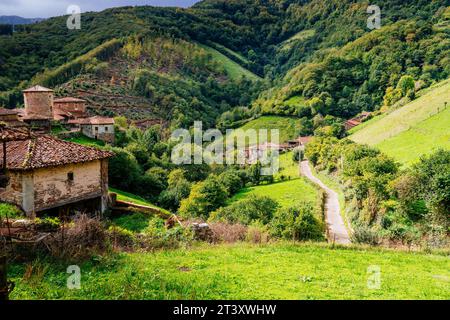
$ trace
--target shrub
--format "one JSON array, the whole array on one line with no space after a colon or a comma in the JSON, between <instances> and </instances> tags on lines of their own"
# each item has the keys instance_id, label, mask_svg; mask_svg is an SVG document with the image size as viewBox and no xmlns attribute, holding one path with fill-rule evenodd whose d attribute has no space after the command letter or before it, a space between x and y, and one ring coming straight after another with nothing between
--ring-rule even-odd
<instances>
[{"instance_id":1,"label":"shrub","mask_svg":"<svg viewBox=\"0 0 450 320\"><path fill-rule=\"evenodd\" d=\"M6 203L0 203L0 219L4 219L8 214L8 218L13 219L17 218L21 218L23 217L23 213L22 212L17 206Z\"/></svg>"},{"instance_id":2,"label":"shrub","mask_svg":"<svg viewBox=\"0 0 450 320\"><path fill-rule=\"evenodd\" d=\"M117 226L113 225L108 228L108 233L107 233L111 243L115 249L117 246L124 247L130 247L134 245L135 239L134 233L130 231L119 226Z\"/></svg>"},{"instance_id":3,"label":"shrub","mask_svg":"<svg viewBox=\"0 0 450 320\"><path fill-rule=\"evenodd\" d=\"M246 237L246 241L253 243L267 243L269 240L269 231L267 226L260 223L260 222L256 222L254 223L248 227Z\"/></svg>"},{"instance_id":4,"label":"shrub","mask_svg":"<svg viewBox=\"0 0 450 320\"><path fill-rule=\"evenodd\" d=\"M179 212L183 217L200 217L206 220L209 216L209 213L224 205L226 200L228 197L228 193L225 187L217 176L211 175L204 181L194 185L188 198L183 200L180 207Z\"/></svg>"},{"instance_id":5,"label":"shrub","mask_svg":"<svg viewBox=\"0 0 450 320\"><path fill-rule=\"evenodd\" d=\"M44 241L44 245L54 257L62 258L72 260L84 259L98 253L103 253L107 247L107 234L103 224L98 218L91 218L84 214L75 216L75 217L72 223L60 227L53 237L47 237Z\"/></svg>"},{"instance_id":6,"label":"shrub","mask_svg":"<svg viewBox=\"0 0 450 320\"><path fill-rule=\"evenodd\" d=\"M357 243L361 243L373 245L377 245L379 244L381 239L377 231L374 230L369 227L363 226L354 226L354 231L351 237L353 242Z\"/></svg>"},{"instance_id":7,"label":"shrub","mask_svg":"<svg viewBox=\"0 0 450 320\"><path fill-rule=\"evenodd\" d=\"M322 223L314 216L315 208L309 203L300 203L296 205L288 208L282 208L277 211L270 225L271 234L280 238L296 240L318 240L316 241L324 240L323 229Z\"/></svg>"},{"instance_id":8,"label":"shrub","mask_svg":"<svg viewBox=\"0 0 450 320\"><path fill-rule=\"evenodd\" d=\"M232 224L221 222L215 222L209 224L210 228L213 233L215 242L221 242L232 243L245 240L247 232L247 227L243 225L238 223Z\"/></svg>"},{"instance_id":9,"label":"shrub","mask_svg":"<svg viewBox=\"0 0 450 320\"><path fill-rule=\"evenodd\" d=\"M219 209L210 214L210 221L221 221L231 223L242 223L248 225L255 221L259 221L264 224L269 223L278 206L278 203L269 197L263 196L250 195L248 198L235 202L228 206Z\"/></svg>"}]
</instances>

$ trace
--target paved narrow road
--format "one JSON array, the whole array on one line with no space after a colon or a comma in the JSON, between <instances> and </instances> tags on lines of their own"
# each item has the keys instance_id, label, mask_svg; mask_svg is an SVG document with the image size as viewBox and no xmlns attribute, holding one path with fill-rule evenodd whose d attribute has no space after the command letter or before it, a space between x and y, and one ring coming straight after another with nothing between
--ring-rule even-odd
<instances>
[{"instance_id":1,"label":"paved narrow road","mask_svg":"<svg viewBox=\"0 0 450 320\"><path fill-rule=\"evenodd\" d=\"M350 238L341 215L340 210L338 195L337 193L328 187L319 179L312 174L310 166L308 161L302 161L300 165L300 171L302 175L306 177L313 182L321 187L327 194L325 219L326 221L329 234L329 241L341 244L350 244Z\"/></svg>"}]
</instances>

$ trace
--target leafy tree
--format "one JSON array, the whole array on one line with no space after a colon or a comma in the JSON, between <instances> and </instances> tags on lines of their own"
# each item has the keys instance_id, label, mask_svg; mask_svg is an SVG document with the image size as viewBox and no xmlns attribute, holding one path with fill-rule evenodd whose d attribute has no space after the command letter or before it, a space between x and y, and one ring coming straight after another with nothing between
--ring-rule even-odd
<instances>
[{"instance_id":1,"label":"leafy tree","mask_svg":"<svg viewBox=\"0 0 450 320\"><path fill-rule=\"evenodd\" d=\"M300 203L288 208L282 208L277 211L270 225L270 230L273 235L281 238L301 241L308 240L324 240L323 231L323 227L314 214L314 207L309 203Z\"/></svg>"},{"instance_id":2,"label":"leafy tree","mask_svg":"<svg viewBox=\"0 0 450 320\"><path fill-rule=\"evenodd\" d=\"M193 186L188 198L183 200L180 207L179 212L183 217L200 217L204 219L208 219L210 212L224 205L228 195L227 191L225 187L218 178L216 175L210 175L205 181L197 183Z\"/></svg>"},{"instance_id":3,"label":"leafy tree","mask_svg":"<svg viewBox=\"0 0 450 320\"><path fill-rule=\"evenodd\" d=\"M252 195L247 198L233 203L229 206L223 207L213 212L210 217L209 221L224 221L230 223L241 223L247 225L257 222L264 224L268 224L271 220L278 206L277 202L266 196L258 196Z\"/></svg>"}]
</instances>

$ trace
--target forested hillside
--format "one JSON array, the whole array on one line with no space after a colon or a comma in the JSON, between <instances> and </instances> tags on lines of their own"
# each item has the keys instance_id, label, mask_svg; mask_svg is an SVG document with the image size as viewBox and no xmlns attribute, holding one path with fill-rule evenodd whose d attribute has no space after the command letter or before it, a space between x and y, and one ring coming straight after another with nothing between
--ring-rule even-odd
<instances>
[{"instance_id":1,"label":"forested hillside","mask_svg":"<svg viewBox=\"0 0 450 320\"><path fill-rule=\"evenodd\" d=\"M425 87L448 76L450 72L448 59L450 47L448 21L450 14L447 1L411 1L387 0L380 4L382 15L381 29L372 31L367 28L367 1L333 0L326 1L312 0L205 0L189 8L124 7L82 14L82 30L67 30L64 17L52 18L37 24L22 26L12 35L0 35L0 103L9 107L16 107L22 104L20 90L29 85L40 81L52 86L61 86L66 90L74 84L90 87L93 83L85 80L104 71L108 77L117 79L115 72L126 69L133 74L127 74L124 82L119 81L111 88L98 90L110 94L112 90L121 95L137 96L138 103L127 102L119 103L122 107L104 111L105 102L92 101L91 107L95 113L113 113L136 117L162 116L155 111L162 110L171 124L186 126L194 119L204 120L211 126L218 115L235 107L251 107L253 115L268 114L293 115L311 120L316 114L347 118L363 110L373 110L407 92L399 93L394 90L402 76L411 76L419 87ZM105 63L117 62L118 57L122 58L123 46L132 43L137 47L154 48L121 59L118 67L108 68ZM159 41L171 44L170 57L178 61L175 67L173 61L162 61L154 55ZM150 88L143 90L133 86L137 75L143 70ZM224 56L230 59L229 70L222 70ZM236 69L242 68L242 74L249 80L236 79ZM164 62L172 64L171 71L157 66ZM264 77L264 83L250 85L249 81ZM207 58L196 46L197 42L208 53ZM179 115L187 109L194 110L185 117ZM190 46L194 46L193 55L202 59L190 57ZM146 65L145 59L157 61ZM214 60L222 66L214 66ZM173 88L166 89L169 82ZM305 128L312 125L304 122ZM153 39L160 39L151 45Z\"/></svg>"}]
</instances>

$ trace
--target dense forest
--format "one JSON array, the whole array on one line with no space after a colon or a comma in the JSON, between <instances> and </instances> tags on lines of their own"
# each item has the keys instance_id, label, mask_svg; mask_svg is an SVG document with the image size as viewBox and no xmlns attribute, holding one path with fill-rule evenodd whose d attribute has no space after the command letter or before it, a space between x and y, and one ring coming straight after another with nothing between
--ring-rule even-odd
<instances>
[{"instance_id":1,"label":"dense forest","mask_svg":"<svg viewBox=\"0 0 450 320\"><path fill-rule=\"evenodd\" d=\"M40 82L49 86L63 86L69 82L88 87L95 86L89 78L97 77L103 72L112 78L117 57L122 57L123 67L135 73L128 78L148 80L149 85L146 89L132 81L126 81L106 90L122 95L131 90L133 95L147 99L142 104L150 109L145 115L154 114L161 117L155 110L164 110L165 119L175 126L189 126L194 119L202 119L212 126L219 115L236 107L246 107L251 109L250 115L275 114L305 117L305 126L312 126L306 120L311 120L316 114L347 118L365 110L375 110L387 103L394 103L408 93L397 88L402 76L412 77L420 89L449 76L448 5L447 1L385 1L381 4L382 20L380 30L371 30L366 26L368 1L247 0L243 1L205 0L188 9L144 7L128 7L109 9L99 13L86 13L82 15L82 28L78 30L67 30L64 17L52 18L36 24L22 26L12 35L0 35L0 103L8 107L16 107L22 104L20 90L32 83ZM258 84L251 84L249 80L233 79L211 61L211 53L190 55L190 47L197 44L216 50L242 67L266 79ZM176 72L159 68L156 47L162 48L161 42L172 47L166 50L173 61L165 61L176 68ZM121 110L96 110L104 104L92 102L94 112L124 114ZM135 48L131 56L123 54L132 44ZM133 61L142 61L146 59L151 64L137 65ZM173 96L170 100L162 101L161 96ZM149 45L153 39L159 39L156 44ZM166 89L169 82L174 88Z\"/></svg>"}]
</instances>

